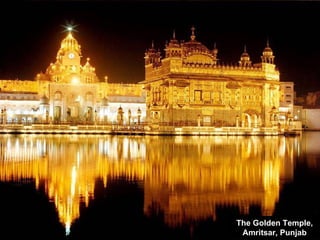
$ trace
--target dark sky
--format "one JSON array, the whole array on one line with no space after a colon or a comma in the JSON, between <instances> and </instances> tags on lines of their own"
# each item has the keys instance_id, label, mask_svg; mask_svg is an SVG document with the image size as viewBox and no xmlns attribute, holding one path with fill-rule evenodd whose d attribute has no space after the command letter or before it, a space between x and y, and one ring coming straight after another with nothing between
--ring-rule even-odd
<instances>
[{"instance_id":1,"label":"dark sky","mask_svg":"<svg viewBox=\"0 0 320 240\"><path fill-rule=\"evenodd\" d=\"M314 1L245 1L120 1L101 1L14 1L2 2L0 18L1 35L0 56L0 79L33 79L38 72L44 71L50 63L55 61L56 54L62 40L65 36L63 25L70 23L77 25L75 35L82 47L83 61L89 56L100 79L107 75L110 82L128 82L135 83L144 79L144 53L154 40L155 47L162 51L166 42L170 39L175 29L177 40L189 40L192 26L196 28L195 32L197 39L212 50L215 42L219 51L218 55L222 62L229 64L237 63L245 45L253 63L258 62L268 39L275 56L275 62L280 71L281 81L293 81L298 95L302 95L310 91L320 90L320 2Z\"/></svg>"}]
</instances>

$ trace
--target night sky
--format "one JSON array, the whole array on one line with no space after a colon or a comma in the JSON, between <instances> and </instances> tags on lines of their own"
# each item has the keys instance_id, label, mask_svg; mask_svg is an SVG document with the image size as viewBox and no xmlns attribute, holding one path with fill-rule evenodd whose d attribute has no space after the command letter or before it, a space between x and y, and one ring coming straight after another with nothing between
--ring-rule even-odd
<instances>
[{"instance_id":1,"label":"night sky","mask_svg":"<svg viewBox=\"0 0 320 240\"><path fill-rule=\"evenodd\" d=\"M100 80L107 75L110 82L136 83L144 79L144 53L153 41L156 48L163 51L166 41L170 40L174 30L178 40L189 41L191 32L190 27L195 26L196 39L212 50L215 43L219 51L218 56L221 61L226 64L237 64L245 45L253 63L257 64L268 39L275 56L275 62L280 71L280 81L294 81L298 96L308 92L320 90L320 2L314 1L271 1L267 2L257 1L141 1L99 1L14 1L2 2L0 18L1 35L0 56L0 79L13 79L32 80L38 72L44 72L50 63L54 62L62 39L66 36L63 26L70 24L76 25L77 30L74 34L82 48L83 62L89 56Z\"/></svg>"}]
</instances>

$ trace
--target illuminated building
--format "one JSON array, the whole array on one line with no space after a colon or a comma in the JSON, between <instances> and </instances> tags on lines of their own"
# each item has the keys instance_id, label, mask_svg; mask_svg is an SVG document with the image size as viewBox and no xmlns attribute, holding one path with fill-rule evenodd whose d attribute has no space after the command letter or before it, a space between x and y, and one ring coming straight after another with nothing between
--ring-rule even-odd
<instances>
[{"instance_id":1,"label":"illuminated building","mask_svg":"<svg viewBox=\"0 0 320 240\"><path fill-rule=\"evenodd\" d=\"M274 63L274 56L268 42L262 53L261 62L253 64L245 46L237 65L223 65L218 57L218 48L210 50L196 39L195 31L193 27L190 40L186 42L178 41L174 33L171 40L166 44L164 59L153 46L145 52L145 80L136 84L110 83L106 75L103 80L98 78L89 58L82 64L82 53L80 45L70 29L62 40L56 56L56 60L48 66L46 70L37 74L34 80L0 80L0 94L1 124L33 124L102 125L107 124L133 126L142 122L150 126L143 129L159 129L175 132L172 126L184 126L233 127L245 129L259 129L264 127L269 128L270 132L277 134L278 124L288 128L290 120L301 120L291 117L293 105L281 110L283 96L293 96L293 83L280 83L280 74ZM291 121L290 126L297 129L301 128ZM205 132L213 132L213 128L209 130L201 129ZM290 85L290 89L285 88Z\"/></svg>"},{"instance_id":2,"label":"illuminated building","mask_svg":"<svg viewBox=\"0 0 320 240\"><path fill-rule=\"evenodd\" d=\"M123 112L123 116L124 124L128 125L137 124L144 121L145 115L145 96L144 91L141 85L136 84L112 83L108 83L108 107L109 105L108 111L111 113L115 113L119 111L119 108L121 108ZM118 117L114 114L110 114L110 121L113 123L118 123Z\"/></svg>"},{"instance_id":3,"label":"illuminated building","mask_svg":"<svg viewBox=\"0 0 320 240\"><path fill-rule=\"evenodd\" d=\"M268 41L262 53L261 62L253 64L245 46L237 65L229 65L221 64L216 46L212 51L196 39L195 28L192 27L190 41L178 41L174 32L171 40L165 46L165 55L162 59L160 51L156 50L153 44L145 53L145 80L141 82L146 90L147 120L152 123L154 128L158 128L162 126L198 126L214 126L219 127L224 126L253 127L269 127L273 125L272 119L275 115L271 110L279 108L280 74L274 62L274 56Z\"/></svg>"},{"instance_id":4,"label":"illuminated building","mask_svg":"<svg viewBox=\"0 0 320 240\"><path fill-rule=\"evenodd\" d=\"M292 82L281 82L280 87L280 95L281 93L280 99L280 103L279 110L283 112L288 112L288 111L292 113L293 112L294 100L294 83Z\"/></svg>"},{"instance_id":5,"label":"illuminated building","mask_svg":"<svg viewBox=\"0 0 320 240\"><path fill-rule=\"evenodd\" d=\"M125 112L131 111L133 116L125 116L123 124L127 124L132 117L132 122L137 122L137 112L141 110L141 119L144 119L145 103L141 85L133 84L117 84L108 82L108 77L104 77L102 82L96 75L95 69L90 63L90 58L86 58L86 62L81 64L82 56L81 47L77 40L73 34L72 29L68 29L67 35L62 41L59 49L57 53L55 62L50 64L44 73L38 73L34 80L0 80L0 107L2 111L2 122L11 123L45 123L60 124L64 123L73 124L104 124L117 122L118 108L122 107Z\"/></svg>"},{"instance_id":6,"label":"illuminated building","mask_svg":"<svg viewBox=\"0 0 320 240\"><path fill-rule=\"evenodd\" d=\"M293 128L297 128L302 129L302 114L301 116L302 111L299 107L294 105L295 94L294 91L294 83L292 82L281 82L280 87L280 100L279 105L278 120L280 123L282 125Z\"/></svg>"}]
</instances>

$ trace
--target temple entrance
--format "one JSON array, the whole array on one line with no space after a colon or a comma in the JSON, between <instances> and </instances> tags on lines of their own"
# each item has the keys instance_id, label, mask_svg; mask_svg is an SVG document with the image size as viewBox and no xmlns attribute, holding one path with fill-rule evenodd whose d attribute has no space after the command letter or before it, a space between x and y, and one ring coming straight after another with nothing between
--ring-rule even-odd
<instances>
[{"instance_id":1,"label":"temple entrance","mask_svg":"<svg viewBox=\"0 0 320 240\"><path fill-rule=\"evenodd\" d=\"M71 123L78 123L79 121L79 108L78 104L75 104L71 106L67 109L70 109Z\"/></svg>"},{"instance_id":2,"label":"temple entrance","mask_svg":"<svg viewBox=\"0 0 320 240\"><path fill-rule=\"evenodd\" d=\"M87 107L87 109L85 115L85 119L87 123L92 123L93 121L93 108L91 107Z\"/></svg>"},{"instance_id":3,"label":"temple entrance","mask_svg":"<svg viewBox=\"0 0 320 240\"><path fill-rule=\"evenodd\" d=\"M61 121L61 106L56 106L54 107L54 111L53 115L54 117L53 119L54 123L60 123Z\"/></svg>"},{"instance_id":4,"label":"temple entrance","mask_svg":"<svg viewBox=\"0 0 320 240\"><path fill-rule=\"evenodd\" d=\"M256 128L260 126L261 125L261 121L260 114L255 110L247 110L243 115L242 127Z\"/></svg>"},{"instance_id":5,"label":"temple entrance","mask_svg":"<svg viewBox=\"0 0 320 240\"><path fill-rule=\"evenodd\" d=\"M244 120L242 122L242 127L251 127L251 121L252 123L251 116L249 114L245 113L244 116Z\"/></svg>"}]
</instances>

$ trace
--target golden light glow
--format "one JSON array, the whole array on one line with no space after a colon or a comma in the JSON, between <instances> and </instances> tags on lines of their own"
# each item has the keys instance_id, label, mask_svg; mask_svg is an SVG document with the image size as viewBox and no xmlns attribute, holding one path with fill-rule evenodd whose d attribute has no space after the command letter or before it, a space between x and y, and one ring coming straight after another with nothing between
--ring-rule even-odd
<instances>
[{"instance_id":1,"label":"golden light glow","mask_svg":"<svg viewBox=\"0 0 320 240\"><path fill-rule=\"evenodd\" d=\"M234 205L239 207L243 214L247 214L251 204L260 204L264 216L272 215L275 205L278 200L281 186L283 180L290 181L293 176L293 161L287 159L294 159L297 146L294 140L281 141L281 137L183 137L171 138L153 137L107 136L99 137L87 135L59 136L27 136L16 137L10 136L0 136L5 144L1 145L0 181L24 178L34 178L37 184L41 181L46 183L46 191L57 207L60 219L65 224L67 233L73 221L80 216L79 210L80 198L87 205L93 197L95 179L100 178L104 179L104 186L107 187L107 178L116 178L123 175L129 180L136 179L144 182L144 210L146 215L150 214L150 207L156 202L166 214L165 222L171 226L180 225L183 221L196 220L216 217L216 207L222 205Z\"/></svg>"},{"instance_id":2,"label":"golden light glow","mask_svg":"<svg viewBox=\"0 0 320 240\"><path fill-rule=\"evenodd\" d=\"M73 78L72 76L71 83L74 84L79 84L80 82L80 81L79 77L74 76Z\"/></svg>"},{"instance_id":3,"label":"golden light glow","mask_svg":"<svg viewBox=\"0 0 320 240\"><path fill-rule=\"evenodd\" d=\"M142 82L146 91L147 118L152 124L152 128L159 129L163 126L196 126L229 127L236 126L240 128L259 128L263 126L272 127L275 123L270 122L270 109L279 107L279 96L280 74L274 62L274 55L267 41L266 49L262 49L261 61L253 64L245 47L243 54L239 56L240 60L237 65L232 64L228 65L218 61L218 50L216 46L211 51L195 37L195 28L191 28L190 41L180 41L175 38L175 33L165 46L165 56L161 56L161 52L152 45L145 53L145 78Z\"/></svg>"},{"instance_id":4,"label":"golden light glow","mask_svg":"<svg viewBox=\"0 0 320 240\"><path fill-rule=\"evenodd\" d=\"M63 32L75 32L77 31L76 28L78 25L77 25L72 21L66 21L68 22L64 25L62 25L63 29L64 29Z\"/></svg>"}]
</instances>

